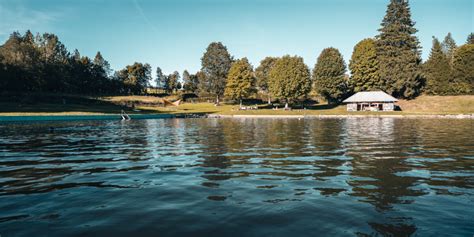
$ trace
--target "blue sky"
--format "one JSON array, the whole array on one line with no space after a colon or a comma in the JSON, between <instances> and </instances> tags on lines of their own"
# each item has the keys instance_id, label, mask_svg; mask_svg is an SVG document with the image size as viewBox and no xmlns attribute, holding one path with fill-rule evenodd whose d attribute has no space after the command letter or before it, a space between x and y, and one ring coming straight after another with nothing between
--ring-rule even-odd
<instances>
[{"instance_id":1,"label":"blue sky","mask_svg":"<svg viewBox=\"0 0 474 237\"><path fill-rule=\"evenodd\" d=\"M254 66L258 66L260 60L267 56L281 56L286 54L302 56L309 67L313 67L319 54L324 48L332 46L338 48L348 63L354 45L362 39L375 36L382 20L389 0L183 0L0 0L0 41L4 42L12 31L23 31L30 29L34 32L51 32L57 34L70 51L76 48L84 55L93 57L97 51L101 52L114 69L119 69L136 61L150 63L154 70L159 65L166 74L177 70L181 73L185 69L194 72L200 69L200 59L209 43L215 41L221 41L236 58L247 57ZM412 13L423 49L423 59L427 58L431 45L432 35L442 38L450 31L458 44L464 43L468 34L474 31L474 0L410 0Z\"/></svg>"}]
</instances>

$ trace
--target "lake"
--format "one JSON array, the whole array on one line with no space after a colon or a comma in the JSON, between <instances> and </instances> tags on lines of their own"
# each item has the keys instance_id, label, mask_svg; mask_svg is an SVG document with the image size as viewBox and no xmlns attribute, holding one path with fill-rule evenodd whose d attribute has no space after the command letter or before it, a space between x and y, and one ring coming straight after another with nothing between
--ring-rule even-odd
<instances>
[{"instance_id":1,"label":"lake","mask_svg":"<svg viewBox=\"0 0 474 237\"><path fill-rule=\"evenodd\" d=\"M121 121L84 121L0 123L0 233L1 237L18 236L142 236L316 236L473 236L474 229L474 120L370 118L322 119L160 119Z\"/></svg>"}]
</instances>

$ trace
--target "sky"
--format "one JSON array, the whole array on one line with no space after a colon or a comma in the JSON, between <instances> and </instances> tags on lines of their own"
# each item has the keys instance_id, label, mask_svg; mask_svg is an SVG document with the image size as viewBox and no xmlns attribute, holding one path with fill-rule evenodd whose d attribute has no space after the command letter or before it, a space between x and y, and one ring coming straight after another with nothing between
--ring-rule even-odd
<instances>
[{"instance_id":1,"label":"sky","mask_svg":"<svg viewBox=\"0 0 474 237\"><path fill-rule=\"evenodd\" d=\"M303 57L306 64L312 69L319 54L324 48L334 47L339 49L348 63L355 44L365 38L377 36L389 0L181 0L0 0L0 42L3 43L13 31L24 32L29 29L33 32L47 32L56 34L71 52L76 48L83 54L93 58L98 50L109 62L114 70L118 70L135 62L149 63L153 68L153 75L158 65L166 73L171 73L176 70L181 73L186 69L192 73L200 69L200 59L209 43L219 41L223 43L235 58L247 57L255 68L265 56L299 55ZM432 36L443 38L450 31L458 45L465 43L468 34L474 31L474 0L410 0L412 18L415 22L422 48L422 56L424 60L428 57L432 42Z\"/></svg>"}]
</instances>

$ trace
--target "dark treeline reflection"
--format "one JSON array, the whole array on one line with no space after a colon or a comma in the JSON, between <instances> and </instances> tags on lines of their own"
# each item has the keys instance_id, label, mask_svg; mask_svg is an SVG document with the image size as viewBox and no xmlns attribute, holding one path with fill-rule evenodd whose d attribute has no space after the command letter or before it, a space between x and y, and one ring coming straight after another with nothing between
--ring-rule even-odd
<instances>
[{"instance_id":1,"label":"dark treeline reflection","mask_svg":"<svg viewBox=\"0 0 474 237\"><path fill-rule=\"evenodd\" d=\"M220 234L232 233L229 222L247 223L249 229L274 225L275 221L298 226L298 233L318 231L326 225L328 234L341 234L340 227L353 234L364 236L382 235L407 236L414 234L435 234L453 230L447 224L431 227L433 222L457 224L455 233L462 234L474 231L467 223L474 213L464 207L471 204L474 193L474 144L472 140L473 120L366 119L349 119L189 119L147 120L123 122L113 121L68 122L25 124L0 124L0 207L8 210L0 218L0 225L14 223L20 226L22 219L34 216L7 205L13 197L20 195L26 203L29 196L46 195L57 192L97 195L96 191L122 193L121 205L109 211L120 213L122 206L132 205L135 200L124 198L138 193L143 202L155 207L192 205L194 218L212 219L208 211L228 213L228 219L217 228ZM175 216L175 221L192 219L186 211ZM147 214L158 219L162 213ZM86 204L92 201L80 199Z\"/></svg>"}]
</instances>

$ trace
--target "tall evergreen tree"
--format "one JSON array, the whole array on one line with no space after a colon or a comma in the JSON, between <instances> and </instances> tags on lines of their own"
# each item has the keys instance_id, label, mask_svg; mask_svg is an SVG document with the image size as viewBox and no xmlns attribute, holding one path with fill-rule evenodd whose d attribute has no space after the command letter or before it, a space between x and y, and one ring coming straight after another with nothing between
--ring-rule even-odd
<instances>
[{"instance_id":1,"label":"tall evergreen tree","mask_svg":"<svg viewBox=\"0 0 474 237\"><path fill-rule=\"evenodd\" d=\"M429 58L423 66L423 70L426 80L425 92L429 94L436 95L444 95L449 93L449 83L451 70L450 69L450 61L448 57L445 53L443 49L442 45L437 38L433 37L433 44Z\"/></svg>"},{"instance_id":2,"label":"tall evergreen tree","mask_svg":"<svg viewBox=\"0 0 474 237\"><path fill-rule=\"evenodd\" d=\"M85 94L113 93L113 89L118 88L117 80L109 80L108 75L110 68L106 60L98 53L93 61L87 57L82 57L77 49L71 54L57 36L50 33L36 34L36 38L30 30L23 35L15 31L4 44L0 46L0 56L3 67L3 72L0 78L3 86L0 90L5 91L23 93L38 91L47 92L59 92Z\"/></svg>"},{"instance_id":3,"label":"tall evergreen tree","mask_svg":"<svg viewBox=\"0 0 474 237\"><path fill-rule=\"evenodd\" d=\"M232 99L239 99L241 105L242 103L242 99L246 98L255 92L255 78L252 65L251 66L247 58L242 58L242 59L235 61L232 65L229 71L228 77L224 95Z\"/></svg>"},{"instance_id":4,"label":"tall evergreen tree","mask_svg":"<svg viewBox=\"0 0 474 237\"><path fill-rule=\"evenodd\" d=\"M454 78L453 88L454 94L474 94L474 44L466 44L459 47L455 52L453 59L453 80Z\"/></svg>"},{"instance_id":5,"label":"tall evergreen tree","mask_svg":"<svg viewBox=\"0 0 474 237\"><path fill-rule=\"evenodd\" d=\"M79 51L77 50L79 49L75 49L73 53L72 58L76 61L80 61L81 57L81 55Z\"/></svg>"},{"instance_id":6,"label":"tall evergreen tree","mask_svg":"<svg viewBox=\"0 0 474 237\"><path fill-rule=\"evenodd\" d=\"M269 92L269 84L268 86L269 78L269 73L275 64L278 58L274 57L267 57L261 61L259 66L255 69L256 83L257 88L268 95L268 104L271 104L271 96Z\"/></svg>"},{"instance_id":7,"label":"tall evergreen tree","mask_svg":"<svg viewBox=\"0 0 474 237\"><path fill-rule=\"evenodd\" d=\"M41 54L44 63L50 63L48 64L59 63L66 63L69 56L67 49L63 43L59 39L55 34L45 33L42 35L37 34L36 39L36 43Z\"/></svg>"},{"instance_id":8,"label":"tall evergreen tree","mask_svg":"<svg viewBox=\"0 0 474 237\"><path fill-rule=\"evenodd\" d=\"M382 89L396 97L407 98L412 98L419 94L423 84L420 67L421 62L419 41L415 34L417 31L414 27L415 24L412 20L409 5L407 0L390 0L386 14L381 24L380 33L376 38L377 53L377 57L379 61L380 75L383 82Z\"/></svg>"},{"instance_id":9,"label":"tall evergreen tree","mask_svg":"<svg viewBox=\"0 0 474 237\"><path fill-rule=\"evenodd\" d=\"M94 59L93 63L100 71L102 75L101 76L105 78L106 78L110 75L111 71L110 65L108 61L104 59L101 53L99 52L98 51Z\"/></svg>"},{"instance_id":10,"label":"tall evergreen tree","mask_svg":"<svg viewBox=\"0 0 474 237\"><path fill-rule=\"evenodd\" d=\"M225 88L226 84L226 80L233 60L231 56L228 52L226 47L220 42L213 42L208 46L206 51L201 59L201 63L202 67L201 71L205 74L204 81L200 81L201 87L204 93L212 94L212 95L216 96L216 104L219 104L219 99L224 93Z\"/></svg>"},{"instance_id":11,"label":"tall evergreen tree","mask_svg":"<svg viewBox=\"0 0 474 237\"><path fill-rule=\"evenodd\" d=\"M318 58L315 66L313 72L313 77L314 87L317 93L324 97L329 103L339 102L345 97L348 91L348 83L345 78L346 67L345 63L341 54L338 49L332 48L325 48L322 52Z\"/></svg>"},{"instance_id":12,"label":"tall evergreen tree","mask_svg":"<svg viewBox=\"0 0 474 237\"><path fill-rule=\"evenodd\" d=\"M456 43L452 37L451 33L448 33L444 39L441 45L442 45L442 49L444 53L447 57L450 63L452 63L454 53L457 47Z\"/></svg>"},{"instance_id":13,"label":"tall evergreen tree","mask_svg":"<svg viewBox=\"0 0 474 237\"><path fill-rule=\"evenodd\" d=\"M82 56L78 64L78 66L80 70L80 75L84 76L84 78L83 78L77 82L77 87L79 91L80 94L90 94L94 93L97 85L95 82L93 74L93 64L92 60L88 57L86 56Z\"/></svg>"},{"instance_id":14,"label":"tall evergreen tree","mask_svg":"<svg viewBox=\"0 0 474 237\"><path fill-rule=\"evenodd\" d=\"M469 44L474 44L474 33L470 33L468 36L466 43Z\"/></svg>"},{"instance_id":15,"label":"tall evergreen tree","mask_svg":"<svg viewBox=\"0 0 474 237\"><path fill-rule=\"evenodd\" d=\"M379 63L377 59L377 54L376 50L375 41L371 38L360 41L355 47L350 62L349 67L351 71L351 78L350 82L352 87L355 92L363 91L367 91L380 89L381 81L380 83L379 68Z\"/></svg>"},{"instance_id":16,"label":"tall evergreen tree","mask_svg":"<svg viewBox=\"0 0 474 237\"><path fill-rule=\"evenodd\" d=\"M97 52L97 53L93 61L92 70L92 75L95 79L95 84L96 84L95 88L97 93L101 93L101 94L105 93L110 90L109 79L109 75L111 74L111 70L110 65L103 57L100 52Z\"/></svg>"},{"instance_id":17,"label":"tall evergreen tree","mask_svg":"<svg viewBox=\"0 0 474 237\"><path fill-rule=\"evenodd\" d=\"M284 99L286 103L285 107L288 107L288 103L291 101L307 95L311 89L311 81L309 69L304 63L303 58L297 56L293 56L286 55L276 61L269 73L269 79L268 84L270 93L275 97L279 99Z\"/></svg>"},{"instance_id":18,"label":"tall evergreen tree","mask_svg":"<svg viewBox=\"0 0 474 237\"><path fill-rule=\"evenodd\" d=\"M67 86L67 65L69 57L69 53L63 43L59 39L55 34L45 33L41 35L38 33L35 40L35 46L38 50L40 55L40 62L42 70L41 73L43 74L40 76L45 82L43 90L47 91L54 92L64 92Z\"/></svg>"}]
</instances>

